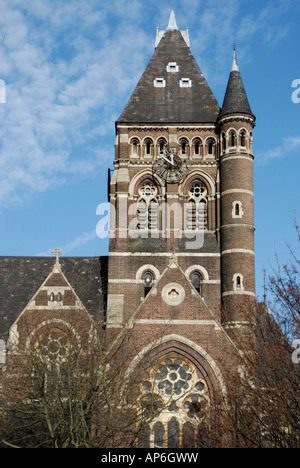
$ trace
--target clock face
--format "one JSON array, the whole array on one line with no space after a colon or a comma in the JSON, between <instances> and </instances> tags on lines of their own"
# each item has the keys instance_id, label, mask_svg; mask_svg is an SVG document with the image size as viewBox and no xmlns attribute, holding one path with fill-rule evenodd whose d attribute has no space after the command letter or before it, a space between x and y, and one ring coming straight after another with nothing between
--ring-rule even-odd
<instances>
[{"instance_id":1,"label":"clock face","mask_svg":"<svg viewBox=\"0 0 300 468\"><path fill-rule=\"evenodd\" d=\"M168 183L177 183L181 181L187 174L189 170L188 164L188 160L180 158L176 153L175 149L166 148L157 155L153 162L153 171L162 178Z\"/></svg>"}]
</instances>

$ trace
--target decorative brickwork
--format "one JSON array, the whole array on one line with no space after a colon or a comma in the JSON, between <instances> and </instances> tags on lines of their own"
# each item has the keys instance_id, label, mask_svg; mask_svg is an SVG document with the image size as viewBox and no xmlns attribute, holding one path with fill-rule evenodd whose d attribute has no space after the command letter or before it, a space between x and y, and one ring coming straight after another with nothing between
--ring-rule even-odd
<instances>
[{"instance_id":1,"label":"decorative brickwork","mask_svg":"<svg viewBox=\"0 0 300 468\"><path fill-rule=\"evenodd\" d=\"M212 407L219 400L226 401L228 370L236 372L238 368L235 355L238 344L232 341L231 328L247 328L252 319L255 301L253 182L252 134L255 122L242 82L235 58L221 110L190 50L187 35L180 32L172 19L167 32L159 32L156 51L116 124L116 135L114 169L110 182L109 197L112 211L111 234L108 259L58 259L54 265L54 259L1 259L0 266L4 280L1 285L0 337L10 334L9 349L12 359L25 350L29 340L49 331L56 344L65 333L86 344L92 326L100 318L103 342L113 348L128 333L128 353L124 358L124 380L142 363L145 375L126 403L142 408L149 389L155 382L158 401L162 401L173 384L186 385L189 395L180 395L177 418L165 410L148 428L141 443L152 446L158 440L162 447L171 444L169 435L174 432L177 445L188 446L183 433L192 434L191 446L197 445L197 429L201 422L206 431L217 431ZM167 179L153 170L153 163L158 153L174 177ZM187 174L176 179L175 161L184 161L188 168ZM120 358L117 353L111 365L116 364ZM159 397L159 388L165 393ZM159 377L155 378L156 367Z\"/></svg>"}]
</instances>

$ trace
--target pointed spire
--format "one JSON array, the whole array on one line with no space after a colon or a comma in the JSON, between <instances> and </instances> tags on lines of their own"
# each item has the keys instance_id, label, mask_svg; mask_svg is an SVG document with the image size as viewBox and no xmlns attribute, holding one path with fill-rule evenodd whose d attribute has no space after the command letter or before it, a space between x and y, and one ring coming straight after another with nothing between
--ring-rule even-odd
<instances>
[{"instance_id":1,"label":"pointed spire","mask_svg":"<svg viewBox=\"0 0 300 468\"><path fill-rule=\"evenodd\" d=\"M234 44L234 53L233 62L230 75L228 82L223 104L219 117L223 117L224 115L235 114L239 113L254 116L251 110L244 86L242 80L237 62L236 55L236 49Z\"/></svg>"},{"instance_id":2,"label":"pointed spire","mask_svg":"<svg viewBox=\"0 0 300 468\"><path fill-rule=\"evenodd\" d=\"M178 30L178 26L177 25L174 11L172 9L170 16L169 23L167 29L168 30Z\"/></svg>"},{"instance_id":3,"label":"pointed spire","mask_svg":"<svg viewBox=\"0 0 300 468\"><path fill-rule=\"evenodd\" d=\"M232 67L231 71L238 71L239 73L239 70L236 57L236 48L234 44L234 54Z\"/></svg>"}]
</instances>

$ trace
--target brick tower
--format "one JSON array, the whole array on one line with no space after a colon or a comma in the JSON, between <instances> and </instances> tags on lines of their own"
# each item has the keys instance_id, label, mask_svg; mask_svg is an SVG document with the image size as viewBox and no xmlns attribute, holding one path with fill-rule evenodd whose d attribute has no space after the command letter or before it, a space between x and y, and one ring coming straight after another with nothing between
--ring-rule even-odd
<instances>
[{"instance_id":1,"label":"brick tower","mask_svg":"<svg viewBox=\"0 0 300 468\"><path fill-rule=\"evenodd\" d=\"M236 54L234 50L234 59L222 108L218 118L218 127L220 142L220 152L219 161L220 169L221 221L220 225L221 253L221 268L222 302L226 315L224 319L227 325L246 323L254 317L249 316L249 305L255 301L254 235L253 176L252 134L255 123L255 118L251 110L243 84L236 59Z\"/></svg>"},{"instance_id":2,"label":"brick tower","mask_svg":"<svg viewBox=\"0 0 300 468\"><path fill-rule=\"evenodd\" d=\"M106 328L107 343L113 342L123 330L131 330L132 353L127 360L127 377L139 363L147 362L141 393L135 401L141 402L153 384L163 401L175 392L178 398L149 425L142 446L185 446L185 431L189 432L194 446L199 435L211 430L212 418L208 415L214 403L226 393L225 364L235 366L231 353L233 344L230 334L231 327L240 327L248 320L243 311L245 299L255 301L254 260L253 182L252 132L255 120L249 105L235 56L222 109L218 104L191 52L188 30L180 32L172 11L167 29L156 33L155 51L126 106L116 123L115 158L109 193L111 211ZM191 419L186 411L195 400L205 409L198 418ZM177 416L168 409L173 405L177 412Z\"/></svg>"}]
</instances>

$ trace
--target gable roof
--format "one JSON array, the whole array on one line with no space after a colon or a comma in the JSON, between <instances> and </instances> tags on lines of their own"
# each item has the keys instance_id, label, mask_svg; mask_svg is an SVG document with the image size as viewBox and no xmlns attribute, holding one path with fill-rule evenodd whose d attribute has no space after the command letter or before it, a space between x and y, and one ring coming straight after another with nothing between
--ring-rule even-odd
<instances>
[{"instance_id":1,"label":"gable roof","mask_svg":"<svg viewBox=\"0 0 300 468\"><path fill-rule=\"evenodd\" d=\"M0 338L7 337L10 328L49 275L52 272L55 260L51 257L0 257ZM107 275L107 269L108 257L60 257L60 263L64 274L80 299L88 312L93 316L104 310L106 297Z\"/></svg>"},{"instance_id":2,"label":"gable roof","mask_svg":"<svg viewBox=\"0 0 300 468\"><path fill-rule=\"evenodd\" d=\"M140 123L148 124L171 123L215 123L220 109L218 104L206 80L189 48L187 39L179 29L173 19L168 28L159 38L157 47L150 61L138 83L123 112L116 123L118 124L125 123L129 124ZM157 77L165 80L165 87L154 87L154 81ZM182 78L191 80L192 87L181 87L179 83ZM176 63L178 71L167 71L167 67L170 62Z\"/></svg>"}]
</instances>

